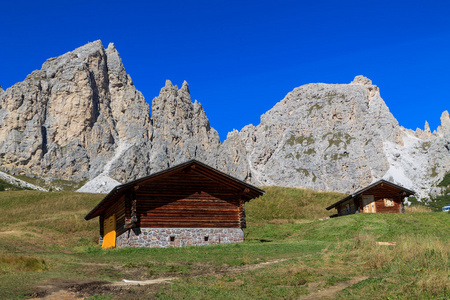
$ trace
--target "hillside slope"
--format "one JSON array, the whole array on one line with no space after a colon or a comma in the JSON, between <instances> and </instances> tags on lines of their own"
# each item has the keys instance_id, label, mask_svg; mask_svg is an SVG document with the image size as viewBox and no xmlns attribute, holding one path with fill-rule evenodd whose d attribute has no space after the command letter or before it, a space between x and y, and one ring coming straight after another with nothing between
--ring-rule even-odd
<instances>
[{"instance_id":1,"label":"hillside slope","mask_svg":"<svg viewBox=\"0 0 450 300\"><path fill-rule=\"evenodd\" d=\"M98 220L85 221L83 217L102 199L102 195L67 192L41 192L35 191L1 192L0 203L3 217L0 221L0 299L18 299L49 296L60 299L65 297L121 299L164 298L267 299L296 299L335 287L354 278L365 276L358 284L349 284L331 294L339 299L374 299L374 293L380 299L445 299L449 298L450 213L360 214L319 221L315 206L322 207L322 217L330 213L323 208L341 195L289 188L270 187L264 198L255 199L246 204L248 220L245 243L176 248L139 248L102 250L98 245ZM154 280L154 284L125 285L123 279L138 281ZM390 242L396 245L382 246L375 242Z\"/></svg>"}]
</instances>

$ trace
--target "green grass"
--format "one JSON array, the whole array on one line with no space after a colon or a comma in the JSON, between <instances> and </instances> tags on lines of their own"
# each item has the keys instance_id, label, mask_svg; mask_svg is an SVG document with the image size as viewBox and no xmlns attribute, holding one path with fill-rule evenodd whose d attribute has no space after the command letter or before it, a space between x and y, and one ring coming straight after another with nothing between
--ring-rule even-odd
<instances>
[{"instance_id":1,"label":"green grass","mask_svg":"<svg viewBox=\"0 0 450 300\"><path fill-rule=\"evenodd\" d=\"M0 273L5 273L21 271L42 271L47 269L47 266L44 260L32 257L16 256L12 256L4 255L0 257Z\"/></svg>"},{"instance_id":2,"label":"green grass","mask_svg":"<svg viewBox=\"0 0 450 300\"><path fill-rule=\"evenodd\" d=\"M278 219L287 220L307 220L326 217L333 213L324 208L347 196L341 193L327 192L319 192L307 189L276 187L262 187L266 192L264 196L252 200L245 205L247 217L249 221L262 222L273 221Z\"/></svg>"},{"instance_id":3,"label":"green grass","mask_svg":"<svg viewBox=\"0 0 450 300\"><path fill-rule=\"evenodd\" d=\"M84 221L83 216L100 201L103 195L64 192L50 193L28 191L0 192L0 295L0 299L22 299L28 294L36 291L36 286L85 281L119 281L123 279L142 280L164 277L179 277L170 284L117 290L97 289L87 291L82 296L92 299L152 298L165 299L191 298L196 299L295 299L318 290L323 290L359 276L370 277L331 296L340 299L446 299L450 297L450 214L431 212L400 214L359 214L319 221L332 213L323 208L342 198L343 194L318 192L288 188L269 187L264 197L246 203L248 227L245 231L246 242L239 244L160 249L133 248L102 250L98 245L98 220ZM396 242L396 246L378 246L379 242Z\"/></svg>"}]
</instances>

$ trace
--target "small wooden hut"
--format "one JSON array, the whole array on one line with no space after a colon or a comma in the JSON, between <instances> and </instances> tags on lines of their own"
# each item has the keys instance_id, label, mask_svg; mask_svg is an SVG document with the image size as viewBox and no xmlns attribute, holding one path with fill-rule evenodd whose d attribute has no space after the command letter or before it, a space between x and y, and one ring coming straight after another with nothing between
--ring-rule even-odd
<instances>
[{"instance_id":1,"label":"small wooden hut","mask_svg":"<svg viewBox=\"0 0 450 300\"><path fill-rule=\"evenodd\" d=\"M339 216L358 213L397 213L404 212L404 198L415 194L415 192L385 180L380 180L342 199L326 208L328 210L335 208L337 209L337 215Z\"/></svg>"},{"instance_id":2,"label":"small wooden hut","mask_svg":"<svg viewBox=\"0 0 450 300\"><path fill-rule=\"evenodd\" d=\"M99 216L100 230L100 242L103 247L162 247L243 242L244 237L242 228L246 227L244 203L256 197L263 195L264 191L195 160L187 162L151 175L116 187L90 212L85 217L86 221Z\"/></svg>"}]
</instances>

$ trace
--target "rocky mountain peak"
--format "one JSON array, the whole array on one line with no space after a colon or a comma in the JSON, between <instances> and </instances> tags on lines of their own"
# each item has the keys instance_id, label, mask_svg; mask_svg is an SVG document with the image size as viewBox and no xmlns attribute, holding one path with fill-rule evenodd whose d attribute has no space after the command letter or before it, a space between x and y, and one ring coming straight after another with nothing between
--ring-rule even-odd
<instances>
[{"instance_id":1,"label":"rocky mountain peak","mask_svg":"<svg viewBox=\"0 0 450 300\"><path fill-rule=\"evenodd\" d=\"M354 80L349 84L366 85L372 85L372 81L368 78L362 75L359 75L354 78Z\"/></svg>"},{"instance_id":2,"label":"rocky mountain peak","mask_svg":"<svg viewBox=\"0 0 450 300\"><path fill-rule=\"evenodd\" d=\"M163 87L173 87L173 84L172 83L168 78L165 82L165 86Z\"/></svg>"},{"instance_id":3,"label":"rocky mountain peak","mask_svg":"<svg viewBox=\"0 0 450 300\"><path fill-rule=\"evenodd\" d=\"M391 180L408 188L425 190L439 181L450 168L450 119L447 110L441 115L441 124L436 133L431 133L427 121L424 130L413 131L401 128L380 95L379 89L366 77L359 75L349 84L309 84L296 88L261 117L260 125L247 125L240 131L233 131L222 144L217 133L211 126L202 105L196 100L192 102L188 83L184 81L180 89L168 79L151 105L151 117L149 106L126 72L116 47L111 42L106 50L100 41L95 41L58 57L48 59L39 70L34 71L23 81L4 91L0 88L0 170L11 174L77 181L91 179L91 183L122 183L147 175L193 158L197 159L246 181L259 185L301 186L315 189L351 192L381 178Z\"/></svg>"},{"instance_id":4,"label":"rocky mountain peak","mask_svg":"<svg viewBox=\"0 0 450 300\"><path fill-rule=\"evenodd\" d=\"M183 81L182 87L181 87L180 91L181 91L190 95L189 87L189 83L188 85L187 81Z\"/></svg>"},{"instance_id":5,"label":"rocky mountain peak","mask_svg":"<svg viewBox=\"0 0 450 300\"><path fill-rule=\"evenodd\" d=\"M444 111L441 116L440 119L440 125L437 129L437 133L441 135L446 133L450 134L450 120L449 113L448 111Z\"/></svg>"},{"instance_id":6,"label":"rocky mountain peak","mask_svg":"<svg viewBox=\"0 0 450 300\"><path fill-rule=\"evenodd\" d=\"M151 129L149 116L141 113L149 108L143 97L134 87L124 69L117 51L110 47L108 56L100 41L95 41L55 58L48 59L39 70L33 72L22 82L16 84L1 95L0 124L0 154L4 153L0 162L3 169L12 173L33 176L51 177L74 180L87 178L103 171L104 161L112 156L120 141L130 141L138 137L149 137Z\"/></svg>"},{"instance_id":7,"label":"rocky mountain peak","mask_svg":"<svg viewBox=\"0 0 450 300\"><path fill-rule=\"evenodd\" d=\"M428 121L425 121L424 130L424 132L428 134L428 133L431 134L430 126L429 125Z\"/></svg>"},{"instance_id":8,"label":"rocky mountain peak","mask_svg":"<svg viewBox=\"0 0 450 300\"><path fill-rule=\"evenodd\" d=\"M128 83L129 80L131 85L133 84L123 65L122 60L120 56L113 43L110 43L108 47L105 51L107 56L107 64L110 76L111 75L117 75L118 77L119 82L123 82Z\"/></svg>"},{"instance_id":9,"label":"rocky mountain peak","mask_svg":"<svg viewBox=\"0 0 450 300\"><path fill-rule=\"evenodd\" d=\"M374 89L366 77L357 76L352 84L308 84L295 89L260 118L262 123L255 127L248 126L238 133L245 147L235 147L239 149L244 149L253 181L261 185L278 185L301 186L326 190L350 191L362 185L370 183L374 178L381 178L390 167L381 146L385 140L395 143L401 143L401 133L397 122L379 95L378 89ZM232 136L236 139L236 133Z\"/></svg>"},{"instance_id":10,"label":"rocky mountain peak","mask_svg":"<svg viewBox=\"0 0 450 300\"><path fill-rule=\"evenodd\" d=\"M107 51L111 51L116 50L115 44L112 42L111 42L108 44Z\"/></svg>"},{"instance_id":11,"label":"rocky mountain peak","mask_svg":"<svg viewBox=\"0 0 450 300\"><path fill-rule=\"evenodd\" d=\"M176 141L175 144L184 144L184 139L200 135L206 146L210 143L216 145L220 143L217 132L211 128L209 122L203 109L198 102L192 103L188 82L184 81L180 90L177 86L173 86L171 82L167 80L165 85L161 90L159 96L154 98L152 102L152 118L156 136L166 140Z\"/></svg>"},{"instance_id":12,"label":"rocky mountain peak","mask_svg":"<svg viewBox=\"0 0 450 300\"><path fill-rule=\"evenodd\" d=\"M415 132L414 133L415 136L421 139L428 139L432 138L432 135L430 127L428 122L426 121L425 120L424 129L424 130L417 128Z\"/></svg>"},{"instance_id":13,"label":"rocky mountain peak","mask_svg":"<svg viewBox=\"0 0 450 300\"><path fill-rule=\"evenodd\" d=\"M441 116L440 120L441 122L441 126L442 126L446 128L450 128L450 120L449 113L448 111L444 111Z\"/></svg>"}]
</instances>

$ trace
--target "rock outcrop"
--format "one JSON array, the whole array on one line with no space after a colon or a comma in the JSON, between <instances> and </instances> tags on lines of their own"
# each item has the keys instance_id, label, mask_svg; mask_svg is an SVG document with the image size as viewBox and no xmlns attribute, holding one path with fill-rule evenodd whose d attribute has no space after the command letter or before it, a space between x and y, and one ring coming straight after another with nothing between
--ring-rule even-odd
<instances>
[{"instance_id":1,"label":"rock outcrop","mask_svg":"<svg viewBox=\"0 0 450 300\"><path fill-rule=\"evenodd\" d=\"M365 76L358 76L349 84L308 84L295 89L260 118L261 122L258 126L248 125L239 132L231 133L220 149L232 157L233 164L241 164L236 173L257 185L276 185L351 192L382 178L392 181L418 192L418 198L427 196L430 188L442 179L445 174L450 171L450 157L449 146L450 123L447 111L441 118L441 125L433 135L427 125L421 133L415 133L400 126L380 96L379 89Z\"/></svg>"},{"instance_id":2,"label":"rock outcrop","mask_svg":"<svg viewBox=\"0 0 450 300\"><path fill-rule=\"evenodd\" d=\"M106 50L99 40L45 62L40 70L34 71L23 81L4 91L0 88L0 170L10 174L72 181L91 180L81 191L105 190L118 182L125 182L147 175L193 158L197 159L248 182L258 185L280 185L346 192L353 191L378 179L384 178L418 191L421 198L450 170L450 121L448 111L442 114L440 127L432 133L427 122L424 128L413 131L400 126L381 97L379 89L366 77L358 76L349 84L308 84L295 89L260 118L262 122L258 126L249 125L238 131L231 132L222 144L217 132L212 128L200 103L192 101L187 82L179 88L168 81L151 103L151 109L126 72L116 48L111 43Z\"/></svg>"},{"instance_id":3,"label":"rock outcrop","mask_svg":"<svg viewBox=\"0 0 450 300\"><path fill-rule=\"evenodd\" d=\"M119 56L113 44L109 45L108 49L104 49L100 41L96 41L56 58L49 59L43 64L42 69L31 73L23 82L18 83L1 94L0 121L0 164L2 170L15 175L37 176L47 178L58 178L77 181L95 176L103 172L105 163L110 160L121 143L133 143L140 139L149 139L152 133L148 105L140 92L136 90L130 77L126 74Z\"/></svg>"},{"instance_id":4,"label":"rock outcrop","mask_svg":"<svg viewBox=\"0 0 450 300\"><path fill-rule=\"evenodd\" d=\"M124 182L135 179L180 163L195 158L210 164L214 164L215 154L221 143L217 131L212 128L200 103L196 101L192 102L187 82L184 82L180 89L167 80L158 97L154 98L152 102L152 139L143 139L134 144L113 163L109 174L118 180Z\"/></svg>"},{"instance_id":5,"label":"rock outcrop","mask_svg":"<svg viewBox=\"0 0 450 300\"><path fill-rule=\"evenodd\" d=\"M250 167L253 182L260 185L277 185L300 186L324 190L332 190L349 191L373 181L374 178L380 178L390 169L382 147L384 141L390 141L398 144L402 144L401 133L398 123L380 97L378 88L366 78L358 77L350 84L310 84L297 88L261 117L261 123L257 126L248 125L238 134L247 151L245 155Z\"/></svg>"}]
</instances>

